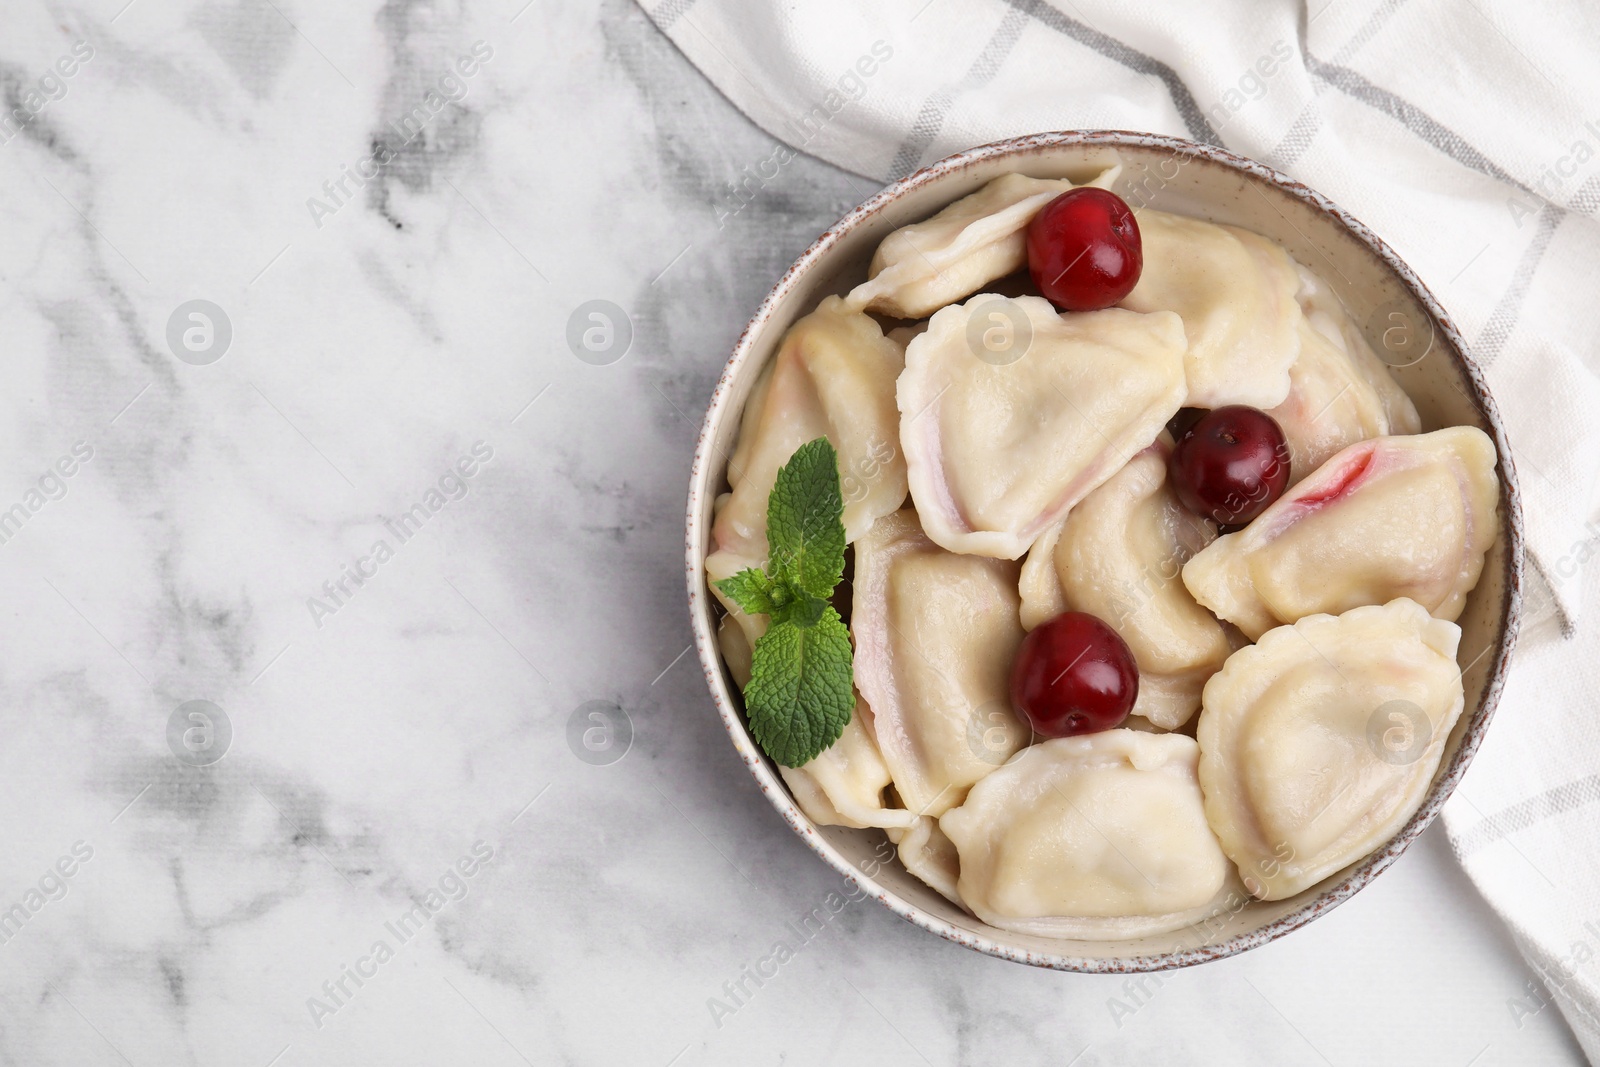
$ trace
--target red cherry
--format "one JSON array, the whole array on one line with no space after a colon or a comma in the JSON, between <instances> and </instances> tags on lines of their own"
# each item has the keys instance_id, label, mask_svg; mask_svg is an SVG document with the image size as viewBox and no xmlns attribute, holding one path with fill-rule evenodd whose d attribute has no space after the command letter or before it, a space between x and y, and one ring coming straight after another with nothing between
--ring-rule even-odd
<instances>
[{"instance_id":1,"label":"red cherry","mask_svg":"<svg viewBox=\"0 0 1600 1067\"><path fill-rule=\"evenodd\" d=\"M1258 409L1242 405L1231 405L1214 409L1196 421L1178 441L1169 459L1169 471L1177 496L1187 508L1222 525L1238 525L1250 522L1283 494L1290 478L1290 452L1282 429L1271 416Z\"/></svg>"},{"instance_id":2,"label":"red cherry","mask_svg":"<svg viewBox=\"0 0 1600 1067\"><path fill-rule=\"evenodd\" d=\"M1136 285L1142 269L1142 243L1138 225L1128 205L1117 195L1098 188L1075 188L1049 202L1033 219L1026 234L1029 271L1038 290L1061 310L1086 311L1108 308L1122 300Z\"/></svg>"},{"instance_id":3,"label":"red cherry","mask_svg":"<svg viewBox=\"0 0 1600 1067\"><path fill-rule=\"evenodd\" d=\"M1138 694L1139 678L1134 658L1125 641L1107 624L1087 612L1066 612L1040 625L1025 637L1014 663L1010 683L1011 702L1039 735L1055 738L1102 731L1120 726L1131 710Z\"/></svg>"}]
</instances>

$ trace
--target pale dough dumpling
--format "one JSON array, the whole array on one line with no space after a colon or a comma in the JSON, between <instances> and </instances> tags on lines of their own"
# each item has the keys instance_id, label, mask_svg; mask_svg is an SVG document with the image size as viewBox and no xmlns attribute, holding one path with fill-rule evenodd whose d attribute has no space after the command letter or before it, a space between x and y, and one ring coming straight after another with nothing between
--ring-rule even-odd
<instances>
[{"instance_id":1,"label":"pale dough dumpling","mask_svg":"<svg viewBox=\"0 0 1600 1067\"><path fill-rule=\"evenodd\" d=\"M871 711L858 695L854 712L839 738L826 750L799 768L779 767L780 772L803 811L817 824L853 827L907 827L915 818L910 812L886 806L884 794L891 780L877 745Z\"/></svg>"},{"instance_id":2,"label":"pale dough dumpling","mask_svg":"<svg viewBox=\"0 0 1600 1067\"><path fill-rule=\"evenodd\" d=\"M911 340L897 390L901 440L913 499L929 538L954 552L1017 559L1035 539L1157 437L1165 423L1185 403L1183 323L1171 311L1146 315L1119 309L1061 315L1042 297L1003 298L987 293L935 313L926 332ZM982 339L990 329L1005 332L1011 343L995 356Z\"/></svg>"},{"instance_id":3,"label":"pale dough dumpling","mask_svg":"<svg viewBox=\"0 0 1600 1067\"><path fill-rule=\"evenodd\" d=\"M1206 821L1197 775L1198 745L1188 736L1117 730L1052 740L1025 749L972 788L964 805L941 816L940 825L959 853L959 897L981 920L1001 928L1040 936L1102 940L1133 938L1180 928L1206 918L1226 884L1229 864Z\"/></svg>"},{"instance_id":4,"label":"pale dough dumpling","mask_svg":"<svg viewBox=\"0 0 1600 1067\"><path fill-rule=\"evenodd\" d=\"M762 617L749 617L729 606L729 612L718 621L717 640L724 662L737 685L742 689L750 681L753 665L753 640L766 629L766 620ZM727 607L727 600L720 597L720 601Z\"/></svg>"},{"instance_id":5,"label":"pale dough dumpling","mask_svg":"<svg viewBox=\"0 0 1600 1067\"><path fill-rule=\"evenodd\" d=\"M914 814L936 816L962 801L968 787L1001 764L1029 738L1011 711L1008 694L1011 665L1024 635L1018 617L1017 564L946 552L925 537L914 512L907 510L882 518L856 546L851 630L855 641L854 670L856 686L872 710L879 747L903 806Z\"/></svg>"},{"instance_id":6,"label":"pale dough dumpling","mask_svg":"<svg viewBox=\"0 0 1600 1067\"><path fill-rule=\"evenodd\" d=\"M1243 229L1148 209L1136 213L1143 249L1143 268L1138 282L1121 306L1141 312L1172 311L1181 316L1189 345L1185 362L1190 406L1213 408L1229 404L1244 404L1268 410L1284 401L1290 390L1289 370L1299 352L1301 311L1295 297L1300 283L1294 262L1277 243Z\"/></svg>"},{"instance_id":7,"label":"pale dough dumpling","mask_svg":"<svg viewBox=\"0 0 1600 1067\"><path fill-rule=\"evenodd\" d=\"M1053 198L1076 187L1069 179L1040 179L1013 172L997 178L924 221L896 229L878 247L869 268L869 280L856 287L846 298L850 305L900 318L920 318L973 293L988 283L1026 266L1026 230L1035 215ZM1114 166L1087 184L1108 189L1121 170Z\"/></svg>"},{"instance_id":8,"label":"pale dough dumpling","mask_svg":"<svg viewBox=\"0 0 1600 1067\"><path fill-rule=\"evenodd\" d=\"M1299 301L1304 317L1300 325L1301 353L1290 368L1290 393L1283 403L1267 411L1284 430L1291 456L1291 485L1297 483L1346 446L1374 437L1418 433L1422 427L1417 411L1326 283L1301 265Z\"/></svg>"},{"instance_id":9,"label":"pale dough dumpling","mask_svg":"<svg viewBox=\"0 0 1600 1067\"><path fill-rule=\"evenodd\" d=\"M1297 262L1301 285L1297 298L1307 320L1323 335L1340 346L1349 357L1357 373L1377 394L1392 434L1420 433L1421 422L1414 404L1390 372L1390 368L1374 351L1348 310L1325 280Z\"/></svg>"},{"instance_id":10,"label":"pale dough dumpling","mask_svg":"<svg viewBox=\"0 0 1600 1067\"><path fill-rule=\"evenodd\" d=\"M1029 630L1066 610L1087 612L1107 623L1128 643L1138 665L1140 684L1134 713L1169 731L1185 724L1200 705L1201 688L1234 649L1226 626L1194 600L1179 576L1184 563L1218 536L1214 525L1182 506L1166 479L1171 440L1164 433L1158 442L1138 454L1114 476L1072 509L1064 523L1039 538L1024 564L1020 584L1023 626Z\"/></svg>"},{"instance_id":11,"label":"pale dough dumpling","mask_svg":"<svg viewBox=\"0 0 1600 1067\"><path fill-rule=\"evenodd\" d=\"M1242 531L1222 536L1183 566L1183 582L1199 602L1255 639L1270 628L1319 612L1339 613L1354 607L1409 597L1443 620L1457 619L1482 570L1485 555L1498 536L1498 486L1495 445L1480 429L1455 426L1423 435L1374 438L1348 447L1279 498Z\"/></svg>"},{"instance_id":12,"label":"pale dough dumpling","mask_svg":"<svg viewBox=\"0 0 1600 1067\"><path fill-rule=\"evenodd\" d=\"M1419 807L1439 763L1445 742L1464 706L1463 688L1455 657L1460 635L1457 625L1433 617L1415 601L1402 600L1357 608L1338 616L1314 615L1266 633L1256 645L1238 651L1206 686L1198 730L1200 780L1210 823L1251 893L1269 901L1291 896L1374 851L1396 834Z\"/></svg>"},{"instance_id":13,"label":"pale dough dumpling","mask_svg":"<svg viewBox=\"0 0 1600 1067\"><path fill-rule=\"evenodd\" d=\"M1063 524L1058 524L1045 531L1038 537L1023 560L1019 575L1020 619L1025 630L1031 631L1043 622L1068 610L1065 593L1055 568L1054 555Z\"/></svg>"},{"instance_id":14,"label":"pale dough dumpling","mask_svg":"<svg viewBox=\"0 0 1600 1067\"><path fill-rule=\"evenodd\" d=\"M727 466L731 491L718 499L712 530L713 550L704 563L711 587L739 631L725 624L718 633L724 654L740 685L747 681L751 648L766 628L767 618L747 616L723 596L713 584L749 567L762 567L767 559L766 518L768 498L779 470L802 444L826 435L838 452L847 541L861 537L877 518L899 509L907 494L905 464L898 445L898 418L894 398L895 383L903 367L903 347L887 339L870 316L846 309L838 297L827 297L815 311L794 323L751 393L743 413L739 438Z\"/></svg>"},{"instance_id":15,"label":"pale dough dumpling","mask_svg":"<svg viewBox=\"0 0 1600 1067\"><path fill-rule=\"evenodd\" d=\"M930 816L917 816L909 829L886 828L885 833L898 847L898 856L908 871L955 904L962 904L957 889L959 873L959 859L954 845L940 827L938 819Z\"/></svg>"}]
</instances>

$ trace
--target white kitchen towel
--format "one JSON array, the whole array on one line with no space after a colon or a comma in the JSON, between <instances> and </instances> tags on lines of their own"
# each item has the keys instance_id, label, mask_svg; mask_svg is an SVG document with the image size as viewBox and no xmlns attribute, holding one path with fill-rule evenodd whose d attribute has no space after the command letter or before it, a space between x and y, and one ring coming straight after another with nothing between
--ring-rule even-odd
<instances>
[{"instance_id":1,"label":"white kitchen towel","mask_svg":"<svg viewBox=\"0 0 1600 1067\"><path fill-rule=\"evenodd\" d=\"M1438 295L1468 340L1503 410L1523 490L1531 560L1525 633L1494 729L1444 818L1464 867L1510 926L1545 985L1506 1008L1522 1024L1554 997L1594 1063L1600 1061L1600 955L1600 837L1592 829L1600 798L1600 726L1591 704L1600 672L1600 525L1595 512L1600 453L1600 144L1600 7L1548 0L1309 0L1232 0L1184 5L1122 0L642 0L654 21L735 105L776 138L869 179L889 181L959 149L1026 133L1084 127L1155 131L1223 145L1305 180L1382 234ZM729 168L728 211L784 176L775 157Z\"/></svg>"}]
</instances>

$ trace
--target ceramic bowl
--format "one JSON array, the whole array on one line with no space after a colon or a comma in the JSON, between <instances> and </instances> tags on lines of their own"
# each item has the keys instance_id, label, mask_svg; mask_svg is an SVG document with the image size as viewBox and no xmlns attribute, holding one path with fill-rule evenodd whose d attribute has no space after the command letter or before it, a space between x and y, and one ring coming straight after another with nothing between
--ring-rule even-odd
<instances>
[{"instance_id":1,"label":"ceramic bowl","mask_svg":"<svg viewBox=\"0 0 1600 1067\"><path fill-rule=\"evenodd\" d=\"M978 951L1031 965L1086 972L1150 971L1191 965L1239 953L1291 932L1346 901L1396 860L1438 814L1481 742L1504 684L1518 624L1523 547L1519 493L1502 422L1482 377L1451 320L1414 272L1380 238L1321 194L1261 164L1221 149L1169 137L1113 131L1077 131L1034 135L972 149L945 159L887 187L827 230L781 277L740 336L711 399L694 461L687 512L687 582L694 637L713 701L740 756L766 796L797 834L824 860L898 915L927 930ZM1502 503L1500 535L1459 621L1466 702L1426 798L1400 833L1378 851L1292 898L1270 902L1251 900L1201 926L1123 942L1052 940L992 928L944 899L890 858L882 832L816 825L804 814L747 730L738 689L722 663L715 636L717 605L706 589L703 562L708 552L714 500L727 489L725 470L746 396L789 325L827 295L844 292L863 279L874 248L893 228L921 220L1007 171L1085 180L1117 160L1125 167L1114 190L1136 207L1147 206L1241 226L1267 235L1330 282L1415 403L1427 430L1462 424L1480 426L1499 449Z\"/></svg>"}]
</instances>

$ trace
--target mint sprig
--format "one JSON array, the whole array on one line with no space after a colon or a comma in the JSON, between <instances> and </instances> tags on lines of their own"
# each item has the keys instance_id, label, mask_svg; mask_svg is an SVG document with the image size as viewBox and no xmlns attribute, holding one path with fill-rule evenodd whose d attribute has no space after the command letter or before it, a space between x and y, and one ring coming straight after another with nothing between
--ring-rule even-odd
<instances>
[{"instance_id":1,"label":"mint sprig","mask_svg":"<svg viewBox=\"0 0 1600 1067\"><path fill-rule=\"evenodd\" d=\"M835 743L853 712L851 650L848 630L835 609L828 605L813 625L803 626L793 620L775 624L757 641L751 680L744 690L752 732L765 751L780 764L799 768Z\"/></svg>"},{"instance_id":2,"label":"mint sprig","mask_svg":"<svg viewBox=\"0 0 1600 1067\"><path fill-rule=\"evenodd\" d=\"M747 614L768 614L771 625L754 645L751 677L743 692L752 734L769 756L781 765L799 768L836 742L855 707L849 631L828 600L843 575L845 539L842 498L836 452L825 436L802 445L778 473L768 504L768 570L747 569L716 583L716 587Z\"/></svg>"}]
</instances>

